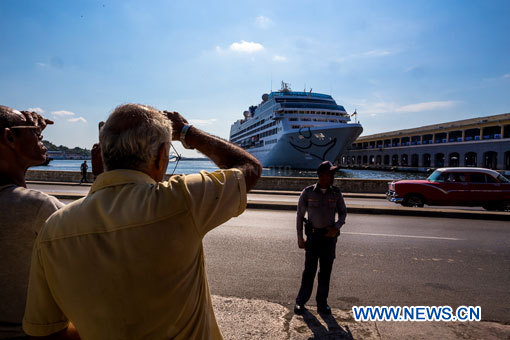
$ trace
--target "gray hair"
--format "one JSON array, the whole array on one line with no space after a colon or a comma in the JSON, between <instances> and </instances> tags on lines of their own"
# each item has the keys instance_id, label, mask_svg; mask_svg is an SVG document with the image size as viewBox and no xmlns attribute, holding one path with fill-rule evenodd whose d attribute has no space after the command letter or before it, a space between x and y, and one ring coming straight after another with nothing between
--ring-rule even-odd
<instances>
[{"instance_id":1,"label":"gray hair","mask_svg":"<svg viewBox=\"0 0 510 340\"><path fill-rule=\"evenodd\" d=\"M171 142L172 130L171 121L160 111L150 106L138 104L125 104L117 107L109 117L105 124L100 130L99 137L104 166L106 170L123 169L128 169L143 170L147 169L151 161L157 157L158 150L162 143Z\"/></svg>"}]
</instances>

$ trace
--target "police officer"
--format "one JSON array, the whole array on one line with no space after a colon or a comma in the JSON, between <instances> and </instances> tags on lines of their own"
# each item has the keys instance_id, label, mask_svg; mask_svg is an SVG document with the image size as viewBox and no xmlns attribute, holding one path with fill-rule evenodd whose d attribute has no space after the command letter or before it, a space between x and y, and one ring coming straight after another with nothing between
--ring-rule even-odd
<instances>
[{"instance_id":1,"label":"police officer","mask_svg":"<svg viewBox=\"0 0 510 340\"><path fill-rule=\"evenodd\" d=\"M331 272L335 256L335 250L338 237L340 233L340 229L345 222L346 214L346 207L340 189L333 185L334 179L334 174L338 167L326 160L318 168L318 182L304 189L299 198L297 214L297 238L299 248L305 249L305 268L303 272L301 285L294 310L295 314L302 315L305 310L305 305L311 296L318 263L320 267L318 274L318 286L316 298L318 314L331 315L331 309L327 302ZM308 213L308 224L305 231L307 238L306 243L303 236L303 224L305 220L305 213ZM335 223L335 214L338 213L338 219Z\"/></svg>"}]
</instances>

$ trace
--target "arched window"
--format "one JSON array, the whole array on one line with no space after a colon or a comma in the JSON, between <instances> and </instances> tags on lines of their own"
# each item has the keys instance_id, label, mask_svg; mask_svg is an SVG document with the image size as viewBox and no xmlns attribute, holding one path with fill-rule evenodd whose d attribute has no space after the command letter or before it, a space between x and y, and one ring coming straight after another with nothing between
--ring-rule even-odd
<instances>
[{"instance_id":1,"label":"arched window","mask_svg":"<svg viewBox=\"0 0 510 340\"><path fill-rule=\"evenodd\" d=\"M431 155L427 153L425 154L423 154L423 167L430 167L431 165Z\"/></svg>"},{"instance_id":2,"label":"arched window","mask_svg":"<svg viewBox=\"0 0 510 340\"><path fill-rule=\"evenodd\" d=\"M414 167L418 167L419 165L419 155L417 154L412 154L411 157L411 166Z\"/></svg>"},{"instance_id":3,"label":"arched window","mask_svg":"<svg viewBox=\"0 0 510 340\"><path fill-rule=\"evenodd\" d=\"M403 166L407 166L408 164L408 155L406 154L402 154L401 157L401 165Z\"/></svg>"},{"instance_id":4,"label":"arched window","mask_svg":"<svg viewBox=\"0 0 510 340\"><path fill-rule=\"evenodd\" d=\"M474 152L469 152L465 154L464 161L464 165L468 167L476 167L477 165L477 154Z\"/></svg>"},{"instance_id":5,"label":"arched window","mask_svg":"<svg viewBox=\"0 0 510 340\"><path fill-rule=\"evenodd\" d=\"M400 165L398 163L399 156L397 155L393 155L392 158L392 166L396 166Z\"/></svg>"},{"instance_id":6,"label":"arched window","mask_svg":"<svg viewBox=\"0 0 510 340\"><path fill-rule=\"evenodd\" d=\"M491 151L487 151L489 152L485 152L483 158L484 162L483 166L486 168L493 169L497 169L497 152Z\"/></svg>"},{"instance_id":7,"label":"arched window","mask_svg":"<svg viewBox=\"0 0 510 340\"><path fill-rule=\"evenodd\" d=\"M384 165L389 165L390 163L390 157L389 155L385 155L384 158ZM510 155L510 152L509 153Z\"/></svg>"},{"instance_id":8,"label":"arched window","mask_svg":"<svg viewBox=\"0 0 510 340\"><path fill-rule=\"evenodd\" d=\"M435 156L435 167L438 168L444 167L445 163L445 158L443 153L437 153Z\"/></svg>"},{"instance_id":9,"label":"arched window","mask_svg":"<svg viewBox=\"0 0 510 340\"><path fill-rule=\"evenodd\" d=\"M449 154L448 166L451 167L456 167L460 166L460 158L459 153L455 152Z\"/></svg>"}]
</instances>

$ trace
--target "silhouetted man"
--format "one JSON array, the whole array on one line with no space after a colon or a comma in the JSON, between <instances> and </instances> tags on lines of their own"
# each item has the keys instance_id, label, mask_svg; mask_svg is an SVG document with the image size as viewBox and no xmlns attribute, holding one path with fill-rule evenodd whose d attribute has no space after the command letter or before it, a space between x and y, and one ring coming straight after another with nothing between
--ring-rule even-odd
<instances>
[{"instance_id":1,"label":"silhouetted man","mask_svg":"<svg viewBox=\"0 0 510 340\"><path fill-rule=\"evenodd\" d=\"M55 198L39 191L26 188L25 175L26 171L29 167L38 165L44 162L46 157L46 149L42 143L42 132L47 124L54 123L33 112L20 111L4 106L0 106L0 257L1 261L0 272L0 339L24 337L25 335L21 327L25 306L32 248L37 235L46 219L54 212L64 205Z\"/></svg>"},{"instance_id":2,"label":"silhouetted man","mask_svg":"<svg viewBox=\"0 0 510 340\"><path fill-rule=\"evenodd\" d=\"M84 160L84 161L81 165L80 169L81 171L82 177L80 181L80 184L84 182L88 183L87 177L87 173L88 167L86 160Z\"/></svg>"}]
</instances>

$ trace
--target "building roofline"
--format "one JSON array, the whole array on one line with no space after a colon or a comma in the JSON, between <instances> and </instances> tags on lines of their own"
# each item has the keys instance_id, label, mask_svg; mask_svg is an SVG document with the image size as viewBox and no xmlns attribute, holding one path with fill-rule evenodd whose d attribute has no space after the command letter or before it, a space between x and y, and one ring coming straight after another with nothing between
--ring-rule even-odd
<instances>
[{"instance_id":1,"label":"building roofline","mask_svg":"<svg viewBox=\"0 0 510 340\"><path fill-rule=\"evenodd\" d=\"M375 139L397 137L395 136L406 135L421 134L441 129L446 129L459 128L471 126L479 124L483 124L493 122L505 121L506 119L510 124L510 112L502 114L472 118L461 120L442 123L424 126L418 128L414 128L391 131L359 137L355 142Z\"/></svg>"}]
</instances>

